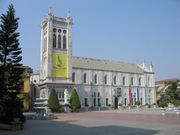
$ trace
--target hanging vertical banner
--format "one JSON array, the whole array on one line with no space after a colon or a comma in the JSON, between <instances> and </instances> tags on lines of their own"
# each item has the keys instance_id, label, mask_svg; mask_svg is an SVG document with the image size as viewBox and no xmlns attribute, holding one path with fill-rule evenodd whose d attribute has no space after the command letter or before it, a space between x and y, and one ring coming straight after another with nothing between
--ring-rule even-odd
<instances>
[{"instance_id":1,"label":"hanging vertical banner","mask_svg":"<svg viewBox=\"0 0 180 135\"><path fill-rule=\"evenodd\" d=\"M131 91L131 86L129 86L129 102L131 105L131 97L132 99L131 94L132 96Z\"/></svg>"},{"instance_id":2,"label":"hanging vertical banner","mask_svg":"<svg viewBox=\"0 0 180 135\"><path fill-rule=\"evenodd\" d=\"M139 102L139 88L137 86L137 99Z\"/></svg>"},{"instance_id":3,"label":"hanging vertical banner","mask_svg":"<svg viewBox=\"0 0 180 135\"><path fill-rule=\"evenodd\" d=\"M68 58L67 54L59 52L55 53L53 53L52 56L52 76L55 77L63 77L67 78L68 76Z\"/></svg>"},{"instance_id":4,"label":"hanging vertical banner","mask_svg":"<svg viewBox=\"0 0 180 135\"><path fill-rule=\"evenodd\" d=\"M147 88L145 88L145 104L147 104Z\"/></svg>"}]
</instances>

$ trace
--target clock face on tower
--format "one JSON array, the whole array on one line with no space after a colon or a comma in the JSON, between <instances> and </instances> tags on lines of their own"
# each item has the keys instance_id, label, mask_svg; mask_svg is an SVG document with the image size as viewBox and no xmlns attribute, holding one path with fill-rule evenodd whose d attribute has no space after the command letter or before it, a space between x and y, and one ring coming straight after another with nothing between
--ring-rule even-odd
<instances>
[{"instance_id":1,"label":"clock face on tower","mask_svg":"<svg viewBox=\"0 0 180 135\"><path fill-rule=\"evenodd\" d=\"M67 78L68 76L68 57L66 53L58 52L54 53L52 55L52 76L55 77L60 77Z\"/></svg>"}]
</instances>

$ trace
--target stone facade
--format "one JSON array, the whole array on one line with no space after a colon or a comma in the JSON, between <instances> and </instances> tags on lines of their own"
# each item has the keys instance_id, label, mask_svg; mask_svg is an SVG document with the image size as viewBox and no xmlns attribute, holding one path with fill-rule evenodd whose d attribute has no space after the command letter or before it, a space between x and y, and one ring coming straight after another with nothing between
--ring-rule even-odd
<instances>
[{"instance_id":1,"label":"stone facade","mask_svg":"<svg viewBox=\"0 0 180 135\"><path fill-rule=\"evenodd\" d=\"M60 103L64 105L64 92L67 88L68 97L67 95L68 100L70 97L72 88L75 87L79 95L82 107L87 106L93 107L98 106L104 107L111 106L116 106L120 104L127 106L129 104L134 105L137 100L141 101L143 105L148 104L152 104L156 102L154 92L155 94L154 83L154 75L153 68L152 64L148 65L143 62L142 64L133 64L121 62L104 60L88 58L78 57L72 56L72 32L71 30L73 22L71 15L69 12L66 18L59 18L54 16L51 10L50 10L47 17L42 20L41 27L41 46L40 71L39 78L40 76L39 85L40 93L38 101L43 101L43 104L47 104L47 100L52 88L53 88L57 91Z\"/></svg>"}]
</instances>

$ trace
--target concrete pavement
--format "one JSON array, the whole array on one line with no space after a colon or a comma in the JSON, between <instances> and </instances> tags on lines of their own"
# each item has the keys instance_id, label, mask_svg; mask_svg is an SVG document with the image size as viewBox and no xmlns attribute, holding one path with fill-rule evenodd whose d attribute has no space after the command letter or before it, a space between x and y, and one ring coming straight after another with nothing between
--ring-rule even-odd
<instances>
[{"instance_id":1,"label":"concrete pavement","mask_svg":"<svg viewBox=\"0 0 180 135\"><path fill-rule=\"evenodd\" d=\"M60 135L58 134L65 135L120 135L180 135L180 116L175 114L176 113L171 113L165 116L161 116L158 112L156 113L147 113L145 110L139 113L135 111L123 110L125 111L115 110L109 111L93 112L75 113L57 114L58 119L52 121L40 120L28 120L24 128L24 130L20 131L4 131L0 130L0 135Z\"/></svg>"}]
</instances>

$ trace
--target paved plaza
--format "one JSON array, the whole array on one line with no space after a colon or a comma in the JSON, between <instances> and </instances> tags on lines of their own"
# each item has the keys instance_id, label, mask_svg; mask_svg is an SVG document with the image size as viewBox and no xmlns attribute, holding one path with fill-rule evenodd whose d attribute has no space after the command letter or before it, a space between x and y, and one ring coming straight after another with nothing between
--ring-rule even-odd
<instances>
[{"instance_id":1,"label":"paved plaza","mask_svg":"<svg viewBox=\"0 0 180 135\"><path fill-rule=\"evenodd\" d=\"M169 112L164 116L161 115L159 111L155 111L145 110L138 112L135 110L111 110L107 111L96 111L92 112L74 113L68 113L56 114L59 118L55 120L28 120L25 125L24 130L20 131L6 131L0 130L0 135L133 135L180 135L180 115L178 115L174 112Z\"/></svg>"}]
</instances>

